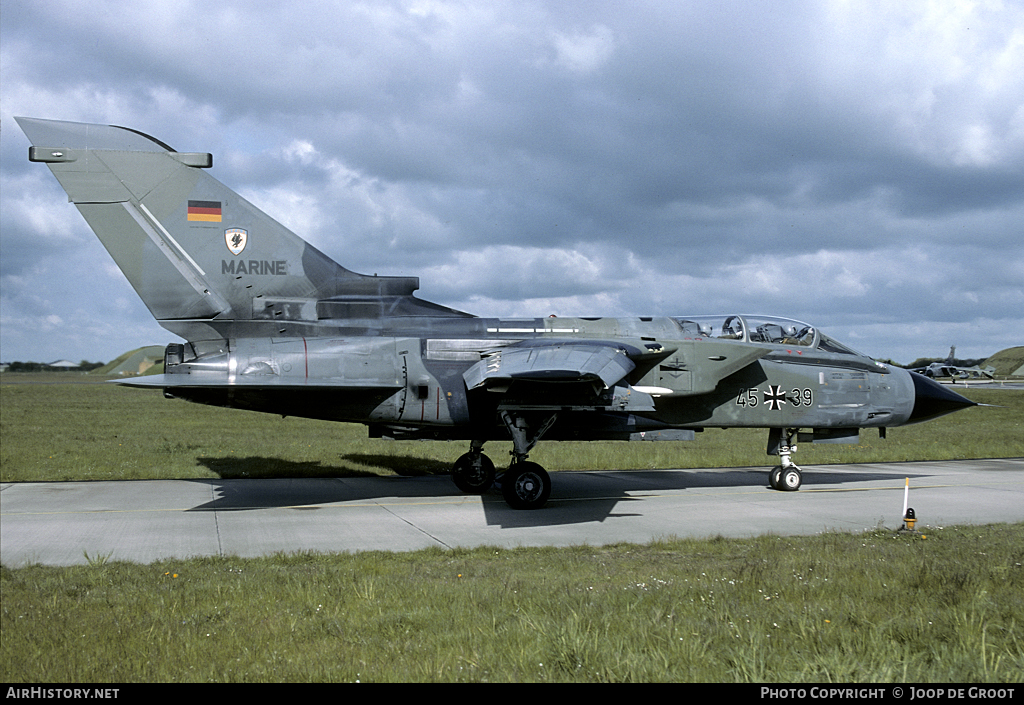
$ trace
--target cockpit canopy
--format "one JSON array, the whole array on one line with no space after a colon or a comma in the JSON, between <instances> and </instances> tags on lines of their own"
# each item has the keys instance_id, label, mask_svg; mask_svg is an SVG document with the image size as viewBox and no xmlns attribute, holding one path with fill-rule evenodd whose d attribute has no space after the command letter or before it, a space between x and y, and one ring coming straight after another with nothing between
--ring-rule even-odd
<instances>
[{"instance_id":1,"label":"cockpit canopy","mask_svg":"<svg viewBox=\"0 0 1024 705\"><path fill-rule=\"evenodd\" d=\"M673 317L686 334L696 337L727 339L745 342L773 344L817 349L827 352L863 356L856 351L834 340L808 324L791 319L769 316L734 315L722 316L703 315L690 317Z\"/></svg>"}]
</instances>

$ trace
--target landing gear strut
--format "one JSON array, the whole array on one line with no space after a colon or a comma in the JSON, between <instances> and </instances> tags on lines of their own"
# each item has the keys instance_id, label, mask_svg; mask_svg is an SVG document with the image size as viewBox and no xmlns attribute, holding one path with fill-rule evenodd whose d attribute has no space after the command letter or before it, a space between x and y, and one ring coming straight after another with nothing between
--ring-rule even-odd
<instances>
[{"instance_id":1,"label":"landing gear strut","mask_svg":"<svg viewBox=\"0 0 1024 705\"><path fill-rule=\"evenodd\" d=\"M540 465L526 460L528 453L555 422L558 414L552 414L531 419L522 414L514 414L503 410L500 415L513 440L512 460L509 468L501 478L502 494L508 505L515 509L537 509L545 504L551 492L551 482L548 473Z\"/></svg>"},{"instance_id":2,"label":"landing gear strut","mask_svg":"<svg viewBox=\"0 0 1024 705\"><path fill-rule=\"evenodd\" d=\"M769 484L774 489L782 491L797 491L802 483L802 473L800 468L792 462L791 455L798 449L793 442L798 429L785 429L785 440L782 439L783 429L770 429L768 454L779 454L781 464L772 469L769 475Z\"/></svg>"}]
</instances>

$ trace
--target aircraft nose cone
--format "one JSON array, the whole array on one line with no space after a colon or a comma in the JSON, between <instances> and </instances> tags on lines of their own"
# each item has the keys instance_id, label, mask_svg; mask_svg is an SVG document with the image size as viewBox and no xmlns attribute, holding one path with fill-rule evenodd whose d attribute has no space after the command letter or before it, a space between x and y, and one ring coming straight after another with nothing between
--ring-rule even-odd
<instances>
[{"instance_id":1,"label":"aircraft nose cone","mask_svg":"<svg viewBox=\"0 0 1024 705\"><path fill-rule=\"evenodd\" d=\"M938 417L965 408L976 405L976 403L960 395L937 382L918 373L911 373L915 388L915 404L908 423L915 423Z\"/></svg>"}]
</instances>

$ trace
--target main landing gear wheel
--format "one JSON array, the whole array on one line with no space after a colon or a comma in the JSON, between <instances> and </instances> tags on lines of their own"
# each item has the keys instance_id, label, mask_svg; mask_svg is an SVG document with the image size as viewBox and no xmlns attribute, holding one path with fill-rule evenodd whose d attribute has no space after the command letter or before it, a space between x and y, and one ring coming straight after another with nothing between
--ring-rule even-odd
<instances>
[{"instance_id":1,"label":"main landing gear wheel","mask_svg":"<svg viewBox=\"0 0 1024 705\"><path fill-rule=\"evenodd\" d=\"M551 491L551 482L548 473L538 464L527 461L520 461L512 464L502 477L501 482L503 496L507 504L514 509L538 509L546 503Z\"/></svg>"},{"instance_id":2,"label":"main landing gear wheel","mask_svg":"<svg viewBox=\"0 0 1024 705\"><path fill-rule=\"evenodd\" d=\"M493 484L495 477L495 467L492 461L485 454L468 452L458 458L453 465L451 473L453 481L460 490L469 494L481 494L487 491Z\"/></svg>"},{"instance_id":3,"label":"main landing gear wheel","mask_svg":"<svg viewBox=\"0 0 1024 705\"><path fill-rule=\"evenodd\" d=\"M769 476L769 483L771 488L776 490L780 490L780 478L782 474L782 466L777 466L771 470Z\"/></svg>"}]
</instances>

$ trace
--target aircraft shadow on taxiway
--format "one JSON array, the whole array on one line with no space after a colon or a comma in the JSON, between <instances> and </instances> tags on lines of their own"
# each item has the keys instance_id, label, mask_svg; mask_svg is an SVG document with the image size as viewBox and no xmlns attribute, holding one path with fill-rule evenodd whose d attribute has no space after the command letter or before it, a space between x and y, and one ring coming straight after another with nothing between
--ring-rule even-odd
<instances>
[{"instance_id":1,"label":"aircraft shadow on taxiway","mask_svg":"<svg viewBox=\"0 0 1024 705\"><path fill-rule=\"evenodd\" d=\"M213 486L219 497L187 511L240 511L279 508L311 510L339 502L375 501L384 498L457 498L466 496L454 486L443 463L433 460L388 456L384 464L405 467L403 475L385 476L309 461L297 462L271 458L229 456L197 459L200 463L219 475L221 479L191 480ZM637 470L553 473L553 491L544 510L528 512L511 509L504 503L497 485L482 496L487 524L507 528L577 524L635 515L619 503L643 502L643 493L657 494L665 491L764 486L767 494L767 473L764 468L728 468L709 470ZM810 490L817 484L841 484L889 479L896 474L873 471L835 473L805 468L805 487ZM381 463L376 456L342 456L348 461Z\"/></svg>"}]
</instances>

